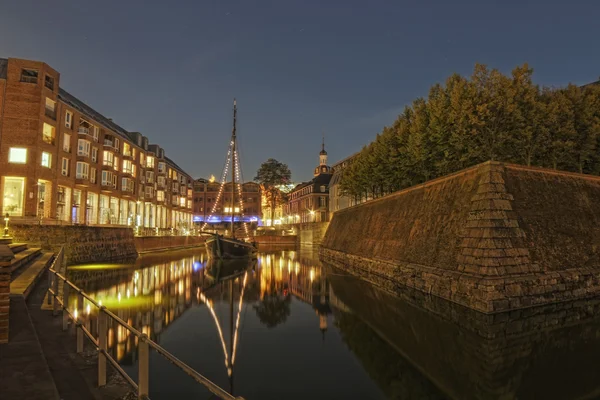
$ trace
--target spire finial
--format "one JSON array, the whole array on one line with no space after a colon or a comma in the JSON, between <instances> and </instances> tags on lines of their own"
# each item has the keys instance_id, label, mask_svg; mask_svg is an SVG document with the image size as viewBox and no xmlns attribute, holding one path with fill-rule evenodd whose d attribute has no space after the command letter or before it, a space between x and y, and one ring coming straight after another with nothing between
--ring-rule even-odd
<instances>
[{"instance_id":1,"label":"spire finial","mask_svg":"<svg viewBox=\"0 0 600 400\"><path fill-rule=\"evenodd\" d=\"M323 131L322 136L322 151L326 150L325 149L324 147L325 145L325 135Z\"/></svg>"}]
</instances>

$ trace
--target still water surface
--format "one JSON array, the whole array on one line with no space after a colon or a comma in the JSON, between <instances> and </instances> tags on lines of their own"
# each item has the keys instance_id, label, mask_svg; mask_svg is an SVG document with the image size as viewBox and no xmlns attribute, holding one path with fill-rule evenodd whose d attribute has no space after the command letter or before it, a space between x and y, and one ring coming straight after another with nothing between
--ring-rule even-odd
<instances>
[{"instance_id":1,"label":"still water surface","mask_svg":"<svg viewBox=\"0 0 600 400\"><path fill-rule=\"evenodd\" d=\"M143 257L133 265L72 267L69 275L83 289L133 326L145 333L177 357L228 391L248 399L399 399L594 398L600 394L600 370L597 363L600 349L600 301L579 302L491 316L480 314L432 297L409 291L395 296L320 263L315 252L307 250L261 253L255 263L218 265L206 261L204 253ZM211 399L210 393L156 353L151 351L150 383L152 399L194 398ZM137 342L123 327L111 326L108 343L110 350L129 374L137 379Z\"/></svg>"}]
</instances>

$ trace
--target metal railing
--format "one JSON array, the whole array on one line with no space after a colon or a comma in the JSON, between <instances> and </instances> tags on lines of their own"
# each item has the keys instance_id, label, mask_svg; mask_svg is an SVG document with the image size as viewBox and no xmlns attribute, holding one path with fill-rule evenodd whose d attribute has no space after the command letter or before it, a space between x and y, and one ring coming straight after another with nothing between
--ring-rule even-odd
<instances>
[{"instance_id":1,"label":"metal railing","mask_svg":"<svg viewBox=\"0 0 600 400\"><path fill-rule=\"evenodd\" d=\"M150 349L154 350L206 388L214 395L221 399L228 400L244 400L243 397L235 397L199 373L152 340L146 335L133 327L84 292L65 277L66 272L60 272L64 265L64 247L61 248L49 270L48 277L48 305L53 304L53 315L57 316L62 310L62 329L67 331L70 319L76 324L76 353L84 353L84 335L94 345L98 353L98 386L104 386L107 382L107 361L115 368L137 393L139 399L149 399L150 377L149 373ZM123 327L138 338L138 381L136 382L125 372L116 359L112 357L108 350L108 332L109 320ZM90 305L94 306L97 310L96 337L91 328L91 321L92 317ZM68 302L71 291L77 294L77 305L70 310ZM88 308L84 310L84 298L88 303ZM58 294L62 285L62 297Z\"/></svg>"}]
</instances>

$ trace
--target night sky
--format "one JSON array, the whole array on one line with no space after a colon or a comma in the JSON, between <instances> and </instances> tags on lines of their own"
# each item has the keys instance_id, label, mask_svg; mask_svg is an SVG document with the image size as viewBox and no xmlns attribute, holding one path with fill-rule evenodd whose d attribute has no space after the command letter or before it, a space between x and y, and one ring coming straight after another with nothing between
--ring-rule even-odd
<instances>
[{"instance_id":1,"label":"night sky","mask_svg":"<svg viewBox=\"0 0 600 400\"><path fill-rule=\"evenodd\" d=\"M470 74L476 61L507 72L526 61L535 69L534 79L538 84L562 86L570 82L583 85L600 77L599 25L600 1L457 1L302 0L244 1L166 1L0 0L0 57L15 57L45 61L61 73L61 86L126 129L141 132L165 148L166 154L195 177L220 176L231 129L232 98L238 98L240 140L245 181L253 178L260 163L271 156L289 165L295 181L308 180L317 163L323 131L331 164L355 152L374 138L384 125L390 125L402 108L417 97L426 95L429 87L454 72Z\"/></svg>"}]
</instances>

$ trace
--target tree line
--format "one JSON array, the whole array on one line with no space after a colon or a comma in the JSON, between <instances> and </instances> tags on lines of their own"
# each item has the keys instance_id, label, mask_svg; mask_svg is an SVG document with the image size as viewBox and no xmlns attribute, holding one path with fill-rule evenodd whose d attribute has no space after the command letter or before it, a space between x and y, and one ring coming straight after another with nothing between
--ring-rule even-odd
<instances>
[{"instance_id":1,"label":"tree line","mask_svg":"<svg viewBox=\"0 0 600 400\"><path fill-rule=\"evenodd\" d=\"M473 74L468 78L454 73L444 84L437 84L431 87L427 98L418 98L405 108L391 126L384 127L373 142L366 146L354 157L342 176L341 187L343 192L357 199L377 197L454 172L485 161L492 160L598 175L600 174L600 85L577 86L572 84L562 88L540 87L532 82L533 70L526 64L515 68L510 76L476 63Z\"/></svg>"}]
</instances>

